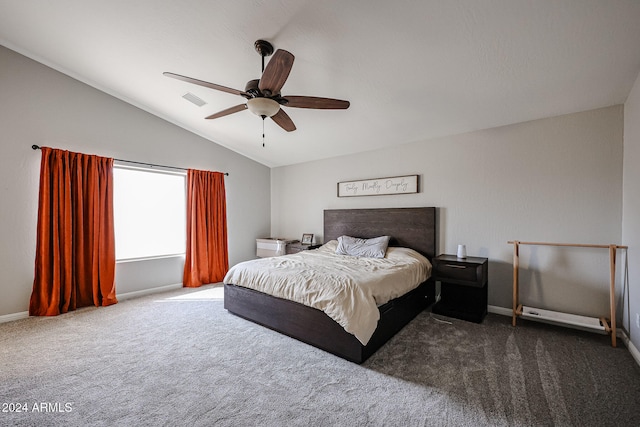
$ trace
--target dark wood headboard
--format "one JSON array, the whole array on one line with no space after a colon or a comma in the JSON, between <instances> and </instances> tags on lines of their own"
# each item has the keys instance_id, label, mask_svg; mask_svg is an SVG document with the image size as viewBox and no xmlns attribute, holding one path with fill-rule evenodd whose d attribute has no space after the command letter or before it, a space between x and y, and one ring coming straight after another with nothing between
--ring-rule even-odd
<instances>
[{"instance_id":1,"label":"dark wood headboard","mask_svg":"<svg viewBox=\"0 0 640 427\"><path fill-rule=\"evenodd\" d=\"M389 245L406 247L416 250L431 260L436 254L436 207L419 207L417 208L385 208L363 209L337 209L324 211L324 243L344 235L362 238L370 238L387 235L392 237Z\"/></svg>"}]
</instances>

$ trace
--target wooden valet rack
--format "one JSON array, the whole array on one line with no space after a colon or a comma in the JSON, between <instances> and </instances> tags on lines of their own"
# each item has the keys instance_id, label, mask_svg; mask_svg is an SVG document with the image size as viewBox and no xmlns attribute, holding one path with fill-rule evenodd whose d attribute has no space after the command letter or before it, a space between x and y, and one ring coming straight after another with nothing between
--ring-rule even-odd
<instances>
[{"instance_id":1,"label":"wooden valet rack","mask_svg":"<svg viewBox=\"0 0 640 427\"><path fill-rule=\"evenodd\" d=\"M537 242L525 242L517 241L508 241L508 243L513 245L513 306L512 325L516 327L516 321L518 316L567 324L605 331L611 335L611 343L612 347L616 347L616 320L615 297L615 289L616 253L617 249L622 249L626 250L628 247L614 244L606 245ZM519 303L519 247L523 245L551 246L560 247L573 247L609 249L610 281L609 297L610 309L609 318L602 317L598 318L587 317L524 306Z\"/></svg>"}]
</instances>

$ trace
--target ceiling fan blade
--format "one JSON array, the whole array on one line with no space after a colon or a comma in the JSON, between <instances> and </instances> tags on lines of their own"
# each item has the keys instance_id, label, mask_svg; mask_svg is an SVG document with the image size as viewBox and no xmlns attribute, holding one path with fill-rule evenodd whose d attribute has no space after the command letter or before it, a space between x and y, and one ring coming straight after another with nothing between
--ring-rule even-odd
<instances>
[{"instance_id":1,"label":"ceiling fan blade","mask_svg":"<svg viewBox=\"0 0 640 427\"><path fill-rule=\"evenodd\" d=\"M278 49L273 55L265 68L259 83L259 88L261 92L270 91L272 95L274 94L278 94L286 81L292 68L295 57L289 52L284 50Z\"/></svg>"},{"instance_id":2,"label":"ceiling fan blade","mask_svg":"<svg viewBox=\"0 0 640 427\"><path fill-rule=\"evenodd\" d=\"M289 102L285 104L287 107L317 109L347 109L350 105L349 101L327 98L303 96L285 96L284 98Z\"/></svg>"},{"instance_id":3,"label":"ceiling fan blade","mask_svg":"<svg viewBox=\"0 0 640 427\"><path fill-rule=\"evenodd\" d=\"M176 74L168 72L164 72L163 75L179 80L198 85L217 90L241 96L245 95L245 92L235 89L212 83L196 79L189 77Z\"/></svg>"},{"instance_id":4,"label":"ceiling fan blade","mask_svg":"<svg viewBox=\"0 0 640 427\"><path fill-rule=\"evenodd\" d=\"M214 119L218 118L238 112L242 111L248 108L246 104L240 104L235 106L234 106L218 112L212 115L205 117L205 119Z\"/></svg>"},{"instance_id":5,"label":"ceiling fan blade","mask_svg":"<svg viewBox=\"0 0 640 427\"><path fill-rule=\"evenodd\" d=\"M273 121L286 131L289 132L296 130L296 126L288 115L281 108L276 114L271 117Z\"/></svg>"}]
</instances>

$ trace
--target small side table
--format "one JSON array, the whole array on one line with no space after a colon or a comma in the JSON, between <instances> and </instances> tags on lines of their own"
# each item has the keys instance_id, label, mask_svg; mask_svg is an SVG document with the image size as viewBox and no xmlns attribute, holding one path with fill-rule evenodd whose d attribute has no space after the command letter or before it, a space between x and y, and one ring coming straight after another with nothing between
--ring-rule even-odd
<instances>
[{"instance_id":1,"label":"small side table","mask_svg":"<svg viewBox=\"0 0 640 427\"><path fill-rule=\"evenodd\" d=\"M441 285L440 300L432 307L432 312L446 316L474 322L481 323L487 313L488 299L488 259L479 257L469 257L462 259L454 255L442 254L432 259L434 281L440 281Z\"/></svg>"}]
</instances>

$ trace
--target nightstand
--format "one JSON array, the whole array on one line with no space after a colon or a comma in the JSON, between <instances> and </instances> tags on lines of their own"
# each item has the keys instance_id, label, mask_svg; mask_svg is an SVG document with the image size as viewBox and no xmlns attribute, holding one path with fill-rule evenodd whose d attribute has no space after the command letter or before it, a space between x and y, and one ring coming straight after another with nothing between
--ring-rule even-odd
<instances>
[{"instance_id":1,"label":"nightstand","mask_svg":"<svg viewBox=\"0 0 640 427\"><path fill-rule=\"evenodd\" d=\"M488 297L488 259L479 257L469 257L462 259L454 255L443 254L432 259L434 281L440 281L440 293L441 299L432 307L432 312L446 316L474 322L481 323L487 313Z\"/></svg>"},{"instance_id":2,"label":"nightstand","mask_svg":"<svg viewBox=\"0 0 640 427\"><path fill-rule=\"evenodd\" d=\"M315 249L321 246L322 245L301 244L303 243L297 242L295 243L291 243L287 244L286 249L286 254L292 254L297 253L301 251L313 249Z\"/></svg>"}]
</instances>

